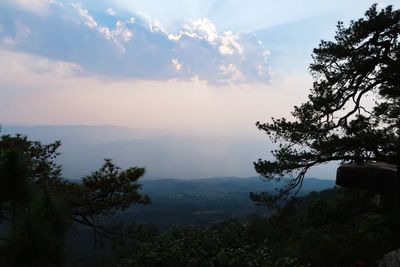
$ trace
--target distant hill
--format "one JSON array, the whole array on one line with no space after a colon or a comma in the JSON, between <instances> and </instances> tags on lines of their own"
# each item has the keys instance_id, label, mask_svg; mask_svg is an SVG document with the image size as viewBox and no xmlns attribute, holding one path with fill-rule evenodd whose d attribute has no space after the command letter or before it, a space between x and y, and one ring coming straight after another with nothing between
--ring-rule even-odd
<instances>
[{"instance_id":1,"label":"distant hill","mask_svg":"<svg viewBox=\"0 0 400 267\"><path fill-rule=\"evenodd\" d=\"M260 158L267 159L271 157L270 152L273 146L265 136L260 133L250 136L233 135L229 136L201 135L185 135L168 132L158 129L142 129L104 125L91 126L85 125L49 125L23 126L1 125L1 134L21 134L26 135L32 140L37 140L47 143L57 140L61 140L62 144L59 160L63 167L63 174L66 178L79 179L100 167L104 158L111 158L118 165L124 168L132 166L146 166L146 178L155 179L165 177L172 177L182 179L188 179L219 176L237 176L244 177L256 175L253 162ZM333 178L337 164L328 165L311 170L310 175L316 177Z\"/></svg>"},{"instance_id":2,"label":"distant hill","mask_svg":"<svg viewBox=\"0 0 400 267\"><path fill-rule=\"evenodd\" d=\"M100 167L104 158L112 158L116 164L124 168L135 165L146 167L146 178L174 177L184 179L219 176L248 176L255 175L253 161L265 156L271 149L267 139L260 135L253 138L242 136L209 136L179 135L155 129L141 129L113 126L96 126L74 125L50 126L46 125L36 126L15 126L1 125L1 134L14 134L18 133L26 135L33 140L39 140L46 143L61 139L62 145L59 160L63 167L63 175L68 178L77 179L89 174Z\"/></svg>"},{"instance_id":3,"label":"distant hill","mask_svg":"<svg viewBox=\"0 0 400 267\"><path fill-rule=\"evenodd\" d=\"M28 126L18 125L1 125L1 134L20 134L27 135L30 139L39 140L46 143L55 141L56 140L62 140L63 145L80 144L92 145L95 144L107 143L122 140L137 138L147 138L164 133L160 130L154 130L107 125L32 125Z\"/></svg>"},{"instance_id":4,"label":"distant hill","mask_svg":"<svg viewBox=\"0 0 400 267\"><path fill-rule=\"evenodd\" d=\"M144 185L141 192L149 195L152 201L150 205L142 206L136 205L132 206L122 213L117 215L114 219L127 223L139 223L152 224L162 231L174 225L206 225L230 219L246 220L250 215L257 214L266 216L271 212L264 207L255 206L248 196L250 192L272 191L277 185L273 183L265 183L258 177L241 178L235 177L222 177L218 178L208 178L191 180L163 179L154 180L150 179L143 179L140 184ZM82 229L79 233L71 233L67 243L67 253L73 262L89 262L96 258L96 255L101 257L110 252L106 247L93 252L93 233L89 230ZM300 194L306 194L312 191L320 191L334 186L334 181L310 178L305 180Z\"/></svg>"},{"instance_id":5,"label":"distant hill","mask_svg":"<svg viewBox=\"0 0 400 267\"><path fill-rule=\"evenodd\" d=\"M266 208L255 206L249 197L249 192L272 192L279 184L262 182L259 177L240 178L232 177L225 177L221 178L212 178L189 180L166 179L154 180L148 180L144 179L142 182L143 188L142 192L150 196L152 200L152 204L148 206L134 206L124 213L124 218L131 218L138 222L152 223L164 227L176 224L207 224L232 218L244 219L253 214L267 215L269 211ZM304 183L300 194L306 194L312 191L320 191L325 189L334 187L334 180L323 180L312 178L307 178Z\"/></svg>"}]
</instances>

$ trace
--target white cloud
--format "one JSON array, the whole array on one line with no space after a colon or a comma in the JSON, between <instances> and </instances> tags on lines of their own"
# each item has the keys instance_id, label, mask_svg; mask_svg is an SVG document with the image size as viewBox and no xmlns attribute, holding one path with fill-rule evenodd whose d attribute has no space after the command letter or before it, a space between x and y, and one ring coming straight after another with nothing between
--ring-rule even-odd
<instances>
[{"instance_id":1,"label":"white cloud","mask_svg":"<svg viewBox=\"0 0 400 267\"><path fill-rule=\"evenodd\" d=\"M252 33L240 31L236 32L229 31L219 32L214 24L207 18L196 19L183 25L180 30L173 32L167 31L159 21L153 20L144 14L140 14L135 17L123 17L118 14L110 7L102 15L91 11L81 4L70 3L63 6L57 5L52 5L52 14L44 18L37 19L27 16L22 13L17 16L12 15L14 6L10 5L8 10L0 10L0 25L4 25L0 35L0 49L13 47L16 51L25 52L42 56L55 60L73 62L81 66L83 72L114 77L122 77L151 80L158 80L177 79L189 81L194 77L212 84L241 83L265 83L269 81L269 69L267 60L269 53L257 37ZM115 14L112 18L104 19L105 14ZM12 21L19 21L14 25L10 25L10 16ZM9 19L2 19L2 14L8 15Z\"/></svg>"},{"instance_id":2,"label":"white cloud","mask_svg":"<svg viewBox=\"0 0 400 267\"><path fill-rule=\"evenodd\" d=\"M90 15L88 10L83 8L81 4L71 4L72 7L75 8L78 13L83 20L86 26L87 26L91 29L95 29L105 38L114 42L119 48L122 53L124 53L125 49L123 45L124 42L128 42L133 38L133 33L128 27L129 24L132 24L136 21L133 17L125 21L117 20L116 24L114 29L111 29L105 26L102 26ZM108 14L112 13L114 11L110 8L106 10ZM113 14L116 15L115 11Z\"/></svg>"},{"instance_id":3,"label":"white cloud","mask_svg":"<svg viewBox=\"0 0 400 267\"><path fill-rule=\"evenodd\" d=\"M211 43L215 42L218 37L218 33L217 33L215 25L209 20L206 18L201 18L203 19L198 19L191 22L187 24L183 25L183 30L182 30L175 34L170 33L168 36L171 40L179 41L182 37L190 37L196 39L200 39L205 40Z\"/></svg>"},{"instance_id":4,"label":"white cloud","mask_svg":"<svg viewBox=\"0 0 400 267\"><path fill-rule=\"evenodd\" d=\"M143 20L148 25L144 25L149 29L150 32L159 32L168 35L168 34L164 28L163 27L160 21L151 19L148 15L142 12L138 12L139 15L141 20Z\"/></svg>"},{"instance_id":5,"label":"white cloud","mask_svg":"<svg viewBox=\"0 0 400 267\"><path fill-rule=\"evenodd\" d=\"M180 71L182 67L182 63L178 62L180 61L176 59L172 59L171 62L177 71Z\"/></svg>"},{"instance_id":6,"label":"white cloud","mask_svg":"<svg viewBox=\"0 0 400 267\"><path fill-rule=\"evenodd\" d=\"M108 15L113 16L117 15L116 14L116 13L112 8L108 8L106 11Z\"/></svg>"},{"instance_id":7,"label":"white cloud","mask_svg":"<svg viewBox=\"0 0 400 267\"><path fill-rule=\"evenodd\" d=\"M31 76L44 75L48 77L60 77L67 78L73 76L82 69L81 67L75 63L68 62L62 61L50 60L44 57L34 56L27 54L13 52L9 52L0 50L0 66L4 68L7 67L7 73L12 74L16 76L20 75L25 77L26 76ZM9 80L11 81L16 77L2 77L2 82Z\"/></svg>"},{"instance_id":8,"label":"white cloud","mask_svg":"<svg viewBox=\"0 0 400 267\"><path fill-rule=\"evenodd\" d=\"M221 64L220 69L223 75L230 77L233 81L242 81L246 78L244 76L238 68L238 67L231 63L227 64L229 65L222 65Z\"/></svg>"},{"instance_id":9,"label":"white cloud","mask_svg":"<svg viewBox=\"0 0 400 267\"><path fill-rule=\"evenodd\" d=\"M87 26L92 29L98 27L98 23L96 22L92 16L90 16L88 10L83 8L81 4L71 4L72 7L76 9L78 13L84 21Z\"/></svg>"},{"instance_id":10,"label":"white cloud","mask_svg":"<svg viewBox=\"0 0 400 267\"><path fill-rule=\"evenodd\" d=\"M175 42L179 48L178 52L180 61L184 63L191 58L198 58L195 67L189 64L187 76L191 77L196 76L216 84L230 82L242 83L245 82L267 82L269 79L269 68L266 60L269 55L269 51L264 46L262 42L253 33L245 32L232 33L232 31L227 31L220 34L217 31L215 26L210 20L203 18L184 25L182 30L175 33L166 33L169 40ZM198 69L198 66L202 66L203 71L192 73L192 69Z\"/></svg>"},{"instance_id":11,"label":"white cloud","mask_svg":"<svg viewBox=\"0 0 400 267\"><path fill-rule=\"evenodd\" d=\"M127 22L124 22L120 20L118 20L115 28L112 32L114 39L119 41L120 40L125 42L129 42L132 38L133 34L133 32L128 29L127 26Z\"/></svg>"},{"instance_id":12,"label":"white cloud","mask_svg":"<svg viewBox=\"0 0 400 267\"><path fill-rule=\"evenodd\" d=\"M220 41L219 52L224 55L233 55L236 51L239 55L243 53L243 49L238 42L237 37L238 39L238 35L234 35L231 31L227 31L221 36L220 37Z\"/></svg>"},{"instance_id":13,"label":"white cloud","mask_svg":"<svg viewBox=\"0 0 400 267\"><path fill-rule=\"evenodd\" d=\"M195 20L189 24L185 25L184 26L184 27L188 32L197 37L206 39L209 42L215 42L218 37L218 34L215 26L211 21L206 18L201 18L203 19L199 19Z\"/></svg>"}]
</instances>

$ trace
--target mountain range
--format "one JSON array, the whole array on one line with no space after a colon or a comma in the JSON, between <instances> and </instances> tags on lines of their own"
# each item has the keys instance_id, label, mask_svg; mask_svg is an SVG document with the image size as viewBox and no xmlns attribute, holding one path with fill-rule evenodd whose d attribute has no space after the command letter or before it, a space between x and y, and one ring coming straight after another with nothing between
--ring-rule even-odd
<instances>
[{"instance_id":1,"label":"mountain range","mask_svg":"<svg viewBox=\"0 0 400 267\"><path fill-rule=\"evenodd\" d=\"M123 168L138 166L147 168L144 179L154 179L167 178L190 179L209 177L246 177L258 175L254 169L253 162L260 158L271 159L270 152L274 146L265 135L258 133L251 135L244 135L233 133L229 136L210 134L186 134L170 132L160 129L142 129L104 125L91 126L82 125L1 125L1 134L22 134L33 140L38 140L44 143L49 143L60 139L62 144L60 150L61 154L58 159L63 168L64 177L70 179L78 179L90 174L101 166L105 158L110 158L119 166ZM310 171L310 177L333 178L337 165L327 165Z\"/></svg>"},{"instance_id":2,"label":"mountain range","mask_svg":"<svg viewBox=\"0 0 400 267\"><path fill-rule=\"evenodd\" d=\"M2 125L0 134L20 134L27 135L29 139L48 143L57 140L61 140L62 145L60 149L61 154L58 159L63 167L63 175L70 179L79 179L99 168L105 158L111 158L119 166L126 168L132 166L146 167L145 179L166 178L190 179L195 178L221 176L251 176L256 174L252 163L259 158L266 156L270 149L267 139L261 136L250 138L242 136L199 136L168 133L162 130L152 129L138 129L115 126L96 126L74 125L51 126L47 125L33 126L14 126Z\"/></svg>"}]
</instances>

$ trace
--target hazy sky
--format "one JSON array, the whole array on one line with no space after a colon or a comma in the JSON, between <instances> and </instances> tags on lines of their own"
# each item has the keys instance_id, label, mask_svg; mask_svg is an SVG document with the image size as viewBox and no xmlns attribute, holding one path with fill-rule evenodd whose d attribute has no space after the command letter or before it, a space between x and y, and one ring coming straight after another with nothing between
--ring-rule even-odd
<instances>
[{"instance_id":1,"label":"hazy sky","mask_svg":"<svg viewBox=\"0 0 400 267\"><path fill-rule=\"evenodd\" d=\"M390 4L399 9L400 1L339 0L335 1L326 1L206 0L106 0L0 0L0 124L58 124L116 125L137 128L161 129L168 132L194 136L238 136L254 140L262 135L254 125L256 121L268 121L271 117L288 116L293 106L304 101L312 84L308 69L313 48L318 46L321 39L333 39L337 20L346 22L362 17L366 10L376 1L381 8ZM310 175L331 178L335 176L335 165L329 168L323 167ZM256 152L248 158L271 157L266 149L264 156ZM252 169L250 158L246 164Z\"/></svg>"},{"instance_id":2,"label":"hazy sky","mask_svg":"<svg viewBox=\"0 0 400 267\"><path fill-rule=\"evenodd\" d=\"M362 16L365 11L374 1L261 1L173 0L169 1L129 0L86 1L76 0L1 0L0 8L0 121L4 123L55 124L108 124L147 128L162 128L185 132L229 134L252 134L256 131L254 124L257 120L264 121L273 116L288 115L293 105L305 100L312 81L307 70L312 49L318 45L319 40L332 38L337 20L348 21ZM398 3L378 2L381 6L392 3L398 8Z\"/></svg>"}]
</instances>

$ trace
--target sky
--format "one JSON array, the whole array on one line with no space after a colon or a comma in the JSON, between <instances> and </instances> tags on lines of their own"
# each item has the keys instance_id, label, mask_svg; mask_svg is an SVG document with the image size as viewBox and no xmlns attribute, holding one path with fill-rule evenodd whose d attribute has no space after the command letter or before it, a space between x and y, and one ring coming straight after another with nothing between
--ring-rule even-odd
<instances>
[{"instance_id":1,"label":"sky","mask_svg":"<svg viewBox=\"0 0 400 267\"><path fill-rule=\"evenodd\" d=\"M279 1L255 0L250 1L236 0L156 0L0 0L0 122L7 124L76 124L95 125L102 124L154 129L164 129L187 135L237 135L250 137L260 135L255 126L256 121L268 121L272 117L289 116L293 106L305 101L313 82L308 71L313 48L318 46L321 39L328 40L333 38L337 20L346 22L362 17L365 11L376 1L381 8L390 4L399 9L400 1L339 0Z\"/></svg>"}]
</instances>

